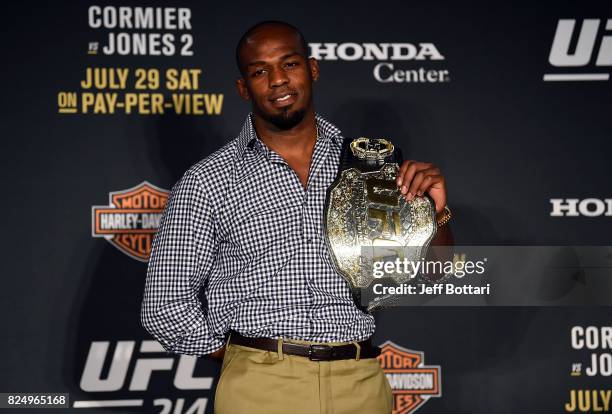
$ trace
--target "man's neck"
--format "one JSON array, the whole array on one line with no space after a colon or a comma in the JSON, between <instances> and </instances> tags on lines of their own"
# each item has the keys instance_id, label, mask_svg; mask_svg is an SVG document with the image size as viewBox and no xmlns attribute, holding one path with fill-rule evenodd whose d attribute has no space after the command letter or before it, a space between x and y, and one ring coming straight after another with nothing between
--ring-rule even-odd
<instances>
[{"instance_id":1,"label":"man's neck","mask_svg":"<svg viewBox=\"0 0 612 414\"><path fill-rule=\"evenodd\" d=\"M291 129L283 130L278 128L256 115L253 118L254 126L258 136L269 148L283 156L287 156L294 157L303 154L309 157L312 153L317 138L317 134L315 114L314 110L306 113L301 122Z\"/></svg>"}]
</instances>

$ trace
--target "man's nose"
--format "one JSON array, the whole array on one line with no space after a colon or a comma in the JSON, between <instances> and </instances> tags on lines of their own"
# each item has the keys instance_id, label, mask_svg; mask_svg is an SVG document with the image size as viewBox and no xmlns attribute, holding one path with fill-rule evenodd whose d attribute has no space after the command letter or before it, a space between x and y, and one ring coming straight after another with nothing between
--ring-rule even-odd
<instances>
[{"instance_id":1,"label":"man's nose","mask_svg":"<svg viewBox=\"0 0 612 414\"><path fill-rule=\"evenodd\" d=\"M282 68L275 68L270 71L269 79L270 87L276 87L281 86L287 83L288 83L289 80L286 73L285 72Z\"/></svg>"}]
</instances>

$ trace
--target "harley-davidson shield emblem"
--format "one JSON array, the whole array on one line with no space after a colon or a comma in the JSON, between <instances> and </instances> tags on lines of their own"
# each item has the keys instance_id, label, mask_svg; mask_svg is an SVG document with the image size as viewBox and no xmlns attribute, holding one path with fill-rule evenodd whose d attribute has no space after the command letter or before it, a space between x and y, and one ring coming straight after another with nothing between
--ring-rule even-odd
<instances>
[{"instance_id":1,"label":"harley-davidson shield emblem","mask_svg":"<svg viewBox=\"0 0 612 414\"><path fill-rule=\"evenodd\" d=\"M109 206L92 206L92 236L104 238L121 251L134 259L145 262L149 259L153 237L157 231L169 195L168 191L145 181L134 187L109 193Z\"/></svg>"},{"instance_id":2,"label":"harley-davidson shield emblem","mask_svg":"<svg viewBox=\"0 0 612 414\"><path fill-rule=\"evenodd\" d=\"M394 399L394 406L392 414L409 414L417 410L431 398L438 398L442 396L441 366L437 365L425 365L425 356L423 352L407 349L396 344L391 341L387 341L380 346L382 354L377 357L391 386Z\"/></svg>"}]
</instances>

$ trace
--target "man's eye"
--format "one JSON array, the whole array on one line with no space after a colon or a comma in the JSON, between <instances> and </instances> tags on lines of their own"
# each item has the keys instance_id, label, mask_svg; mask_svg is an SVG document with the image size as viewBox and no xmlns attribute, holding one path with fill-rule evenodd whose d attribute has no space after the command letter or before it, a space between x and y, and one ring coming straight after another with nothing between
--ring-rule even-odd
<instances>
[{"instance_id":1,"label":"man's eye","mask_svg":"<svg viewBox=\"0 0 612 414\"><path fill-rule=\"evenodd\" d=\"M298 66L299 63L297 62L289 62L284 66L289 67L293 67Z\"/></svg>"},{"instance_id":2,"label":"man's eye","mask_svg":"<svg viewBox=\"0 0 612 414\"><path fill-rule=\"evenodd\" d=\"M262 69L258 70L257 70L253 72L251 76L256 77L262 75L264 72L264 70Z\"/></svg>"}]
</instances>

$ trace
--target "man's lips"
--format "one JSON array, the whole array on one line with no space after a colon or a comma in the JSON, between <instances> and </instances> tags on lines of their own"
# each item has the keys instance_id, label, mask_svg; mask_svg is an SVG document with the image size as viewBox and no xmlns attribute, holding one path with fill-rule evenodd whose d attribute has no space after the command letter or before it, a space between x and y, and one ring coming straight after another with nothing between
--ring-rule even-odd
<instances>
[{"instance_id":1,"label":"man's lips","mask_svg":"<svg viewBox=\"0 0 612 414\"><path fill-rule=\"evenodd\" d=\"M276 94L268 100L273 104L273 105L277 107L281 107L289 105L294 103L296 100L297 93L295 92L286 92L284 93Z\"/></svg>"}]
</instances>

